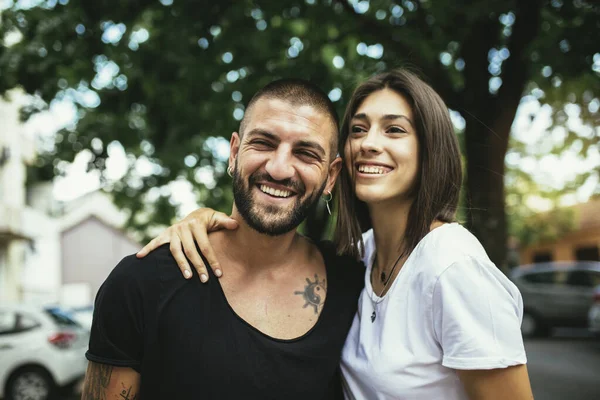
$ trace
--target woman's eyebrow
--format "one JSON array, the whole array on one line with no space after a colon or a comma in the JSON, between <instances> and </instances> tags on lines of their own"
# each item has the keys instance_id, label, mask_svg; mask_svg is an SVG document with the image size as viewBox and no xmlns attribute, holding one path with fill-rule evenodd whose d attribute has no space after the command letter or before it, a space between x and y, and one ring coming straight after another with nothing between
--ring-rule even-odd
<instances>
[{"instance_id":1,"label":"woman's eyebrow","mask_svg":"<svg viewBox=\"0 0 600 400\"><path fill-rule=\"evenodd\" d=\"M390 121L388 120L405 119L414 129L414 125L411 120L407 116L400 114L386 114L381 117L381 119ZM353 116L352 119L356 119L368 122L370 121L370 118L364 113L358 113Z\"/></svg>"},{"instance_id":2,"label":"woman's eyebrow","mask_svg":"<svg viewBox=\"0 0 600 400\"><path fill-rule=\"evenodd\" d=\"M368 122L370 121L369 117L364 113L358 113L360 114L355 114L352 118L352 119L356 119L361 120Z\"/></svg>"},{"instance_id":3,"label":"woman's eyebrow","mask_svg":"<svg viewBox=\"0 0 600 400\"><path fill-rule=\"evenodd\" d=\"M387 120L406 119L405 120L410 123L410 124L414 129L414 126L411 120L407 116L400 114L399 115L393 114L387 114L383 116L382 115L382 119Z\"/></svg>"}]
</instances>

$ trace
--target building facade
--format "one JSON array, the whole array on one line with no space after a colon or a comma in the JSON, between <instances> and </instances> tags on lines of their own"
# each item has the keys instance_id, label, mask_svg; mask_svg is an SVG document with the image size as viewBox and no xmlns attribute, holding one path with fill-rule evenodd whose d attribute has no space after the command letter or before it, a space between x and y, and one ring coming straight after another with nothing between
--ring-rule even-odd
<instances>
[{"instance_id":1,"label":"building facade","mask_svg":"<svg viewBox=\"0 0 600 400\"><path fill-rule=\"evenodd\" d=\"M31 242L31 232L27 232L24 220L26 219L26 167L35 161L35 147L33 137L27 135L19 119L19 110L25 102L24 96L17 91L12 91L6 94L11 101L6 101L0 98L0 301L16 300L19 296L19 282L26 251Z\"/></svg>"},{"instance_id":2,"label":"building facade","mask_svg":"<svg viewBox=\"0 0 600 400\"><path fill-rule=\"evenodd\" d=\"M572 231L551 242L537 244L523 248L520 252L520 258L521 264L528 264L537 262L554 261L573 261L577 260L600 261L600 199L593 199L586 203L579 204L574 206L575 216L575 229Z\"/></svg>"},{"instance_id":3,"label":"building facade","mask_svg":"<svg viewBox=\"0 0 600 400\"><path fill-rule=\"evenodd\" d=\"M53 186L51 182L26 184L27 166L35 162L35 143L33 135L28 134L18 118L20 108L27 98L15 91L9 103L0 99L0 303L61 304L68 306L83 306L92 302L97 290L108 274L121 258L139 250L140 245L122 229L127 217L116 208L108 196L100 192L93 192L67 204L59 204L52 196Z\"/></svg>"}]
</instances>

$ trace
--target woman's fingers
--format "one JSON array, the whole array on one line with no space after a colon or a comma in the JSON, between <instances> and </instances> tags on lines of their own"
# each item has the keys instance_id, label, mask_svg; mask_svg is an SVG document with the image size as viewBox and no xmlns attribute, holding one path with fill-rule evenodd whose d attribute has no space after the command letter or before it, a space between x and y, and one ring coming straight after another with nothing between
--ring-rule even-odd
<instances>
[{"instance_id":1,"label":"woman's fingers","mask_svg":"<svg viewBox=\"0 0 600 400\"><path fill-rule=\"evenodd\" d=\"M182 225L178 230L179 238L181 239L183 250L187 258L192 264L198 273L200 280L204 283L208 281L209 277L205 264L196 247L195 239L192 233L193 225Z\"/></svg>"},{"instance_id":2,"label":"woman's fingers","mask_svg":"<svg viewBox=\"0 0 600 400\"><path fill-rule=\"evenodd\" d=\"M210 219L208 226L208 231L210 232L222 229L234 230L238 228L238 222L224 213L220 212L214 211Z\"/></svg>"},{"instance_id":3,"label":"woman's fingers","mask_svg":"<svg viewBox=\"0 0 600 400\"><path fill-rule=\"evenodd\" d=\"M180 239L177 234L173 234L170 240L170 251L183 275L187 279L191 278L192 274L189 264L182 249L182 244Z\"/></svg>"},{"instance_id":4,"label":"woman's fingers","mask_svg":"<svg viewBox=\"0 0 600 400\"><path fill-rule=\"evenodd\" d=\"M238 228L238 222L224 213L208 209L198 209L191 213L182 221L168 228L147 244L135 255L139 258L143 258L152 251L164 244L170 243L170 251L183 275L187 279L192 277L190 262L196 270L202 282L207 282L209 278L206 264L200 255L203 255L217 277L222 276L223 272L212 246L208 238L208 233L224 229L233 230Z\"/></svg>"},{"instance_id":5,"label":"woman's fingers","mask_svg":"<svg viewBox=\"0 0 600 400\"><path fill-rule=\"evenodd\" d=\"M144 246L136 255L138 258L142 258L149 254L152 251L164 244L169 242L169 236L168 232L170 228L161 233L161 234L153 239Z\"/></svg>"},{"instance_id":6,"label":"woman's fingers","mask_svg":"<svg viewBox=\"0 0 600 400\"><path fill-rule=\"evenodd\" d=\"M208 238L206 227L200 224L191 226L192 232L194 239L198 245L200 251L205 258L217 277L222 277L222 269ZM198 271L198 267L203 267L204 263L201 265L196 264L192 259L192 262ZM194 246L194 252L196 249Z\"/></svg>"}]
</instances>

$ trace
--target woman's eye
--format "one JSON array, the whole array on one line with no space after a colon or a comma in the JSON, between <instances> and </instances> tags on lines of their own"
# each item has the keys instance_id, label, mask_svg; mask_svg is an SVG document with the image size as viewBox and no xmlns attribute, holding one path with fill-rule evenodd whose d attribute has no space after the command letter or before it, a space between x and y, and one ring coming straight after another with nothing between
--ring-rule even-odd
<instances>
[{"instance_id":1,"label":"woman's eye","mask_svg":"<svg viewBox=\"0 0 600 400\"><path fill-rule=\"evenodd\" d=\"M393 127L388 128L388 132L393 133L405 133L408 132L404 129L400 127L395 126L391 126Z\"/></svg>"},{"instance_id":2,"label":"woman's eye","mask_svg":"<svg viewBox=\"0 0 600 400\"><path fill-rule=\"evenodd\" d=\"M352 126L351 129L351 133L359 133L367 131L363 128L359 126Z\"/></svg>"}]
</instances>

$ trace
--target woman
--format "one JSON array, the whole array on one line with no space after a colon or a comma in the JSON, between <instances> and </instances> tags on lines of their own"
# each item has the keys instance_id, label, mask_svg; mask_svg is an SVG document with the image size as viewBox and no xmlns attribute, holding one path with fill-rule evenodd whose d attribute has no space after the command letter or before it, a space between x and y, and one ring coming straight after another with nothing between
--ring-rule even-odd
<instances>
[{"instance_id":1,"label":"woman","mask_svg":"<svg viewBox=\"0 0 600 400\"><path fill-rule=\"evenodd\" d=\"M532 399L526 365L526 359L520 332L522 301L518 290L493 264L476 238L454 220L461 183L461 160L457 142L447 108L435 91L412 73L399 69L372 77L356 89L347 107L342 125L340 152L345 158L338 199L339 213L336 232L336 242L339 251L361 256L366 266L365 286L359 301L359 307L344 347L341 364L346 398L368 399ZM218 277L221 273L206 237L206 231L222 227L235 228L235 223L222 214L204 210L198 210L147 245L139 256L170 240L175 259L182 260L181 245L194 265L203 265L193 243L194 236ZM185 261L179 266L191 276Z\"/></svg>"}]
</instances>

